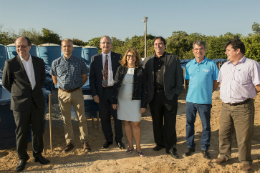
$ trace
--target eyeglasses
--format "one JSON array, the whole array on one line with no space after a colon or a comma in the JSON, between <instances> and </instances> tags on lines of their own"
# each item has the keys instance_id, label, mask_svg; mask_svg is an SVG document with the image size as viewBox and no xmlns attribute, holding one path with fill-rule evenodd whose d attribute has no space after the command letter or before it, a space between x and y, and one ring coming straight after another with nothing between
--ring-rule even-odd
<instances>
[{"instance_id":1,"label":"eyeglasses","mask_svg":"<svg viewBox=\"0 0 260 173\"><path fill-rule=\"evenodd\" d=\"M132 57L133 58L137 56L133 55L126 55L128 58Z\"/></svg>"},{"instance_id":2,"label":"eyeglasses","mask_svg":"<svg viewBox=\"0 0 260 173\"><path fill-rule=\"evenodd\" d=\"M21 45L19 46L19 45L15 47L17 48L26 48L28 46L26 45Z\"/></svg>"}]
</instances>

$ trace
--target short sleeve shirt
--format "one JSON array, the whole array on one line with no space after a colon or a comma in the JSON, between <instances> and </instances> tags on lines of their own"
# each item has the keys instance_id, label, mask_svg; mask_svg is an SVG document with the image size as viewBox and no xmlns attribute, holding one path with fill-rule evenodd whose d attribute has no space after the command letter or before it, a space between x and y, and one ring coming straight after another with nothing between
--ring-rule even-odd
<instances>
[{"instance_id":1,"label":"short sleeve shirt","mask_svg":"<svg viewBox=\"0 0 260 173\"><path fill-rule=\"evenodd\" d=\"M203 61L199 64L195 59L195 58L188 63L187 64L185 70L185 79L189 79L189 86L187 95L186 100L186 102L190 102L200 104L212 104L212 102L213 80L217 80L219 71L217 66L215 62L205 57Z\"/></svg>"},{"instance_id":2,"label":"short sleeve shirt","mask_svg":"<svg viewBox=\"0 0 260 173\"><path fill-rule=\"evenodd\" d=\"M61 57L53 61L51 67L50 74L54 76L57 76L57 86L60 88L67 90L71 90L82 86L82 75L88 73L88 69L83 59L78 57L72 56L67 60L64 56Z\"/></svg>"}]
</instances>

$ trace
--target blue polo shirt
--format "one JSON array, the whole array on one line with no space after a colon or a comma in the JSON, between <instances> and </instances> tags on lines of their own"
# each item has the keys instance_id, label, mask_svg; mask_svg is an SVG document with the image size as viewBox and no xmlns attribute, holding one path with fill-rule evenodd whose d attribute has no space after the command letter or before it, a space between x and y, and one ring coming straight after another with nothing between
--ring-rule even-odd
<instances>
[{"instance_id":1,"label":"blue polo shirt","mask_svg":"<svg viewBox=\"0 0 260 173\"><path fill-rule=\"evenodd\" d=\"M187 63L185 70L185 79L189 79L189 83L188 92L186 98L186 102L190 102L200 104L212 104L212 102L213 80L217 80L219 71L217 66L215 62L205 57L203 61L201 63L197 63L197 62L194 57L194 59Z\"/></svg>"}]
</instances>

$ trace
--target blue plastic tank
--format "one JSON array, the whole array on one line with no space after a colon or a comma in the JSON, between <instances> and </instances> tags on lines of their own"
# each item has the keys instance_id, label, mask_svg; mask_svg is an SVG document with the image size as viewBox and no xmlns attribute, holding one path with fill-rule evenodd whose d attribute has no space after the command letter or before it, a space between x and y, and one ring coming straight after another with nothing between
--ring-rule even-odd
<instances>
[{"instance_id":1,"label":"blue plastic tank","mask_svg":"<svg viewBox=\"0 0 260 173\"><path fill-rule=\"evenodd\" d=\"M61 46L57 44L49 43L44 43L46 44L42 44L38 46L37 50L38 56L44 60L45 64L46 65L51 66L51 65L53 61L61 56Z\"/></svg>"},{"instance_id":2,"label":"blue plastic tank","mask_svg":"<svg viewBox=\"0 0 260 173\"><path fill-rule=\"evenodd\" d=\"M90 46L84 46L86 47L82 47L82 59L83 57L87 65L90 65L91 59L92 56L98 53L98 49L96 47Z\"/></svg>"},{"instance_id":3,"label":"blue plastic tank","mask_svg":"<svg viewBox=\"0 0 260 173\"><path fill-rule=\"evenodd\" d=\"M4 45L0 44L0 69L4 67L5 62L6 58L6 49Z\"/></svg>"},{"instance_id":4,"label":"blue plastic tank","mask_svg":"<svg viewBox=\"0 0 260 173\"><path fill-rule=\"evenodd\" d=\"M8 59L14 58L17 54L18 55L16 51L15 43L13 43L8 45L7 44L6 49L8 57Z\"/></svg>"}]
</instances>

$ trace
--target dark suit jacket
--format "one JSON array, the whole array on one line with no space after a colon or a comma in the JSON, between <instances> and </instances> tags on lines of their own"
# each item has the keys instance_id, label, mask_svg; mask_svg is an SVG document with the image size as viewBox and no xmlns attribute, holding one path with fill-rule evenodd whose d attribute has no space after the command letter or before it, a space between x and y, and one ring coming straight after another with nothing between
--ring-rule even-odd
<instances>
[{"instance_id":1,"label":"dark suit jacket","mask_svg":"<svg viewBox=\"0 0 260 173\"><path fill-rule=\"evenodd\" d=\"M101 100L102 96L102 85L103 75L102 70L103 72L102 54L101 53L93 56L92 55L90 67L90 72L89 79L92 96L98 95ZM120 65L119 60L120 62L121 57L121 54L116 54L118 53L111 52L111 57L113 76L114 81L117 69Z\"/></svg>"},{"instance_id":2,"label":"dark suit jacket","mask_svg":"<svg viewBox=\"0 0 260 173\"><path fill-rule=\"evenodd\" d=\"M41 89L45 82L45 68L43 60L37 57L32 56L32 60L35 76L36 85L35 86L33 90L32 90L30 82L25 70L22 62L19 56L17 56L13 58L6 61L5 62L4 70L3 71L2 82L3 86L11 93L11 110L18 111L25 111L30 109L33 99L39 108L43 108L45 104L43 93Z\"/></svg>"},{"instance_id":3,"label":"dark suit jacket","mask_svg":"<svg viewBox=\"0 0 260 173\"><path fill-rule=\"evenodd\" d=\"M183 73L182 69L180 65L180 62L177 55L173 55L168 53L165 54L166 60L163 70L164 76L164 89L167 99L172 100L175 94L178 96L181 92L183 88ZM143 66L144 70L145 68L147 82L148 88L148 103L150 103L153 97L154 93L154 58L156 58L155 54L145 58Z\"/></svg>"}]
</instances>

